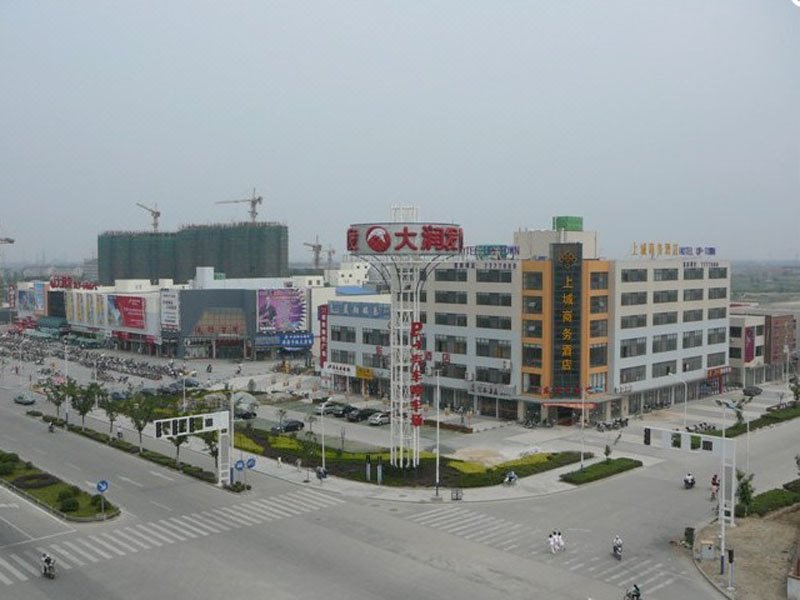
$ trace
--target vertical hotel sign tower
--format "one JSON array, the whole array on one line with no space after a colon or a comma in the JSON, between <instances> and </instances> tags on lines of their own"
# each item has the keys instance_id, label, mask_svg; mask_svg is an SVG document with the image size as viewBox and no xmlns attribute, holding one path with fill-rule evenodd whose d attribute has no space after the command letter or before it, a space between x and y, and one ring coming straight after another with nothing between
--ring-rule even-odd
<instances>
[{"instance_id":1,"label":"vertical hotel sign tower","mask_svg":"<svg viewBox=\"0 0 800 600\"><path fill-rule=\"evenodd\" d=\"M420 443L419 429L423 422L421 401L426 364L423 324L420 320L419 297L428 275L443 259L462 253L463 235L462 227L451 224L418 222L416 207L392 207L392 222L352 224L347 231L347 252L366 260L381 276L391 290L390 347L390 463L396 467L415 467L419 465Z\"/></svg>"},{"instance_id":2,"label":"vertical hotel sign tower","mask_svg":"<svg viewBox=\"0 0 800 600\"><path fill-rule=\"evenodd\" d=\"M581 395L581 391L582 279L582 243L556 243L551 245L552 263L553 349L551 398L574 398Z\"/></svg>"}]
</instances>

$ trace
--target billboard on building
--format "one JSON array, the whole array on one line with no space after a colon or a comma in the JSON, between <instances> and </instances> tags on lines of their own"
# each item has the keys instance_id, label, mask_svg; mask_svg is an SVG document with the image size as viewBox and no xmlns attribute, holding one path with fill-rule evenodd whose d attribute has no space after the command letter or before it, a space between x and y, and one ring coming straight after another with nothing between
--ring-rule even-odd
<instances>
[{"instance_id":1,"label":"billboard on building","mask_svg":"<svg viewBox=\"0 0 800 600\"><path fill-rule=\"evenodd\" d=\"M80 293L75 293L75 321L82 323L86 322L85 321L84 302L84 294Z\"/></svg>"},{"instance_id":2,"label":"billboard on building","mask_svg":"<svg viewBox=\"0 0 800 600\"><path fill-rule=\"evenodd\" d=\"M305 290L294 288L257 290L257 324L259 333L266 333L282 331L295 331L304 329L304 322L306 313Z\"/></svg>"},{"instance_id":3,"label":"billboard on building","mask_svg":"<svg viewBox=\"0 0 800 600\"><path fill-rule=\"evenodd\" d=\"M33 286L34 312L39 315L45 315L47 306L46 301L46 284L43 282L34 282Z\"/></svg>"},{"instance_id":4,"label":"billboard on building","mask_svg":"<svg viewBox=\"0 0 800 600\"><path fill-rule=\"evenodd\" d=\"M145 298L137 296L128 296L108 295L106 298L106 316L109 327L120 327L136 329L145 329Z\"/></svg>"},{"instance_id":5,"label":"billboard on building","mask_svg":"<svg viewBox=\"0 0 800 600\"><path fill-rule=\"evenodd\" d=\"M453 224L410 222L393 222L391 223L372 223L352 224L347 231L347 251L355 255L420 255L461 253L463 246L463 231L461 227Z\"/></svg>"},{"instance_id":6,"label":"billboard on building","mask_svg":"<svg viewBox=\"0 0 800 600\"><path fill-rule=\"evenodd\" d=\"M751 362L755 357L755 327L745 327L745 336L744 341L745 345L744 350L744 359L745 363Z\"/></svg>"},{"instance_id":7,"label":"billboard on building","mask_svg":"<svg viewBox=\"0 0 800 600\"><path fill-rule=\"evenodd\" d=\"M69 290L64 291L65 317L69 321L75 321L74 298L75 292Z\"/></svg>"},{"instance_id":8,"label":"billboard on building","mask_svg":"<svg viewBox=\"0 0 800 600\"><path fill-rule=\"evenodd\" d=\"M179 302L179 290L162 290L160 294L161 329L168 331L178 331L180 327L180 322L179 313L180 309Z\"/></svg>"},{"instance_id":9,"label":"billboard on building","mask_svg":"<svg viewBox=\"0 0 800 600\"><path fill-rule=\"evenodd\" d=\"M17 297L16 306L18 311L23 312L34 312L35 308L35 303L34 292L30 290L17 289Z\"/></svg>"},{"instance_id":10,"label":"billboard on building","mask_svg":"<svg viewBox=\"0 0 800 600\"><path fill-rule=\"evenodd\" d=\"M573 398L581 396L581 373L582 323L581 319L582 283L582 243L553 243L551 247L553 268L552 273L553 338L552 351L552 386L550 390L550 398Z\"/></svg>"},{"instance_id":11,"label":"billboard on building","mask_svg":"<svg viewBox=\"0 0 800 600\"><path fill-rule=\"evenodd\" d=\"M96 325L103 328L106 324L105 316L105 296L102 294L94 294L95 314Z\"/></svg>"},{"instance_id":12,"label":"billboard on building","mask_svg":"<svg viewBox=\"0 0 800 600\"><path fill-rule=\"evenodd\" d=\"M87 293L85 297L86 319L87 324L94 326L96 323L95 308L95 304L94 297Z\"/></svg>"}]
</instances>

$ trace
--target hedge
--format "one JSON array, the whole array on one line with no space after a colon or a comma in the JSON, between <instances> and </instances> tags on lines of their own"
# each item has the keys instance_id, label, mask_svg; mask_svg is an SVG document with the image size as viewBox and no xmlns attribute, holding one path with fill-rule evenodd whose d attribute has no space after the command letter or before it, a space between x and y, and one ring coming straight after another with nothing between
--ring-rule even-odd
<instances>
[{"instance_id":1,"label":"hedge","mask_svg":"<svg viewBox=\"0 0 800 600\"><path fill-rule=\"evenodd\" d=\"M561 480L572 484L579 485L604 478L642 466L642 462L638 460L623 457L600 462L590 465L581 470L565 473L560 476Z\"/></svg>"},{"instance_id":2,"label":"hedge","mask_svg":"<svg viewBox=\"0 0 800 600\"><path fill-rule=\"evenodd\" d=\"M749 427L750 431L774 425L800 417L800 405L791 404L785 408L781 408L770 411L755 419L749 422ZM747 432L747 424L743 422L726 428L725 433L726 437L736 437ZM721 436L722 432L718 429L714 429L706 432L707 435Z\"/></svg>"},{"instance_id":3,"label":"hedge","mask_svg":"<svg viewBox=\"0 0 800 600\"><path fill-rule=\"evenodd\" d=\"M773 489L766 492L756 495L753 499L748 515L757 515L762 516L770 512L800 502L800 494L790 490L784 489ZM735 506L735 516L744 518L745 514L744 506L740 503Z\"/></svg>"},{"instance_id":4,"label":"hedge","mask_svg":"<svg viewBox=\"0 0 800 600\"><path fill-rule=\"evenodd\" d=\"M51 474L42 472L37 472L20 476L11 481L11 484L21 489L33 489L42 488L56 484L61 483L61 480Z\"/></svg>"}]
</instances>

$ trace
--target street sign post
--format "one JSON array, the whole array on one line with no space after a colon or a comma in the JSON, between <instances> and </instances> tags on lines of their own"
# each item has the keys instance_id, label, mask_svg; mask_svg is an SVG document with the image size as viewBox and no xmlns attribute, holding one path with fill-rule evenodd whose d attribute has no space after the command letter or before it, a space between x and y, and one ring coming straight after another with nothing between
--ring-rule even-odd
<instances>
[{"instance_id":1,"label":"street sign post","mask_svg":"<svg viewBox=\"0 0 800 600\"><path fill-rule=\"evenodd\" d=\"M108 490L109 486L108 482L105 480L101 480L96 483L96 488L101 498L101 513L104 521L105 520L104 501L104 493Z\"/></svg>"}]
</instances>

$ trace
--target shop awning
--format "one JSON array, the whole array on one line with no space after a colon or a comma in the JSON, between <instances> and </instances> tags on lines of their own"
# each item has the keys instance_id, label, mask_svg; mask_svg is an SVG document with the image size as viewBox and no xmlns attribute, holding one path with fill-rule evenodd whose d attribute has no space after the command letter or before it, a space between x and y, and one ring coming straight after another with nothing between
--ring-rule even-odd
<instances>
[{"instance_id":1,"label":"shop awning","mask_svg":"<svg viewBox=\"0 0 800 600\"><path fill-rule=\"evenodd\" d=\"M587 402L583 403L579 402L542 402L541 405L547 407L562 407L567 408L580 409L584 408L589 410L596 408L597 404L593 402Z\"/></svg>"}]
</instances>

